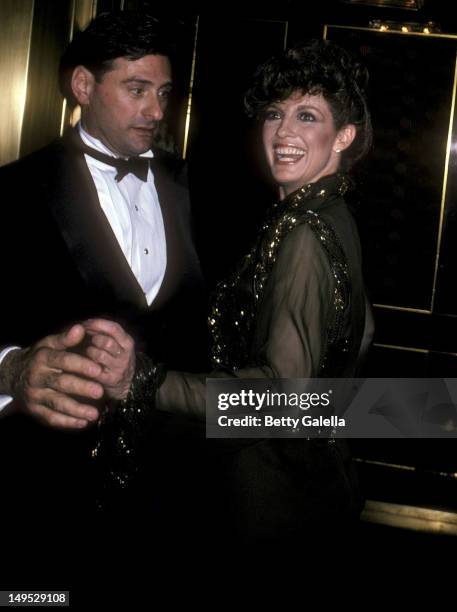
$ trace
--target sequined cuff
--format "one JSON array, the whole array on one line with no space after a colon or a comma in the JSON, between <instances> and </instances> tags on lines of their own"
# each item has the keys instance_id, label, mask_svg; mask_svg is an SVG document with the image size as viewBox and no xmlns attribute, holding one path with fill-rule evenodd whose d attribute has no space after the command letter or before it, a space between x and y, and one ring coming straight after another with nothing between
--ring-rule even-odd
<instances>
[{"instance_id":1,"label":"sequined cuff","mask_svg":"<svg viewBox=\"0 0 457 612\"><path fill-rule=\"evenodd\" d=\"M127 398L119 402L118 411L122 414L125 421L129 422L132 428L138 429L141 434L141 429L145 419L149 416L155 405L155 395L158 389L165 379L166 371L163 364L158 364L146 355L139 352L136 356L136 362L135 373L132 381Z\"/></svg>"},{"instance_id":2,"label":"sequined cuff","mask_svg":"<svg viewBox=\"0 0 457 612\"><path fill-rule=\"evenodd\" d=\"M99 489L97 504L99 508L105 509L115 505L122 490L126 489L139 470L142 464L141 451L144 435L148 428L148 424L155 407L155 397L157 390L165 379L166 373L164 366L156 363L146 355L139 353L136 357L135 373L126 399L106 406L99 422L99 432L97 444L92 453L96 464Z\"/></svg>"}]
</instances>

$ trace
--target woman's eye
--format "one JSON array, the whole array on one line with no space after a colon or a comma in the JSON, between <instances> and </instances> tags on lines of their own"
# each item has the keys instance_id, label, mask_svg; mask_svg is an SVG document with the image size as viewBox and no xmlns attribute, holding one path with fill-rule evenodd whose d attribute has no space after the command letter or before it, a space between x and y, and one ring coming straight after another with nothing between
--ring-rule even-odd
<instances>
[{"instance_id":1,"label":"woman's eye","mask_svg":"<svg viewBox=\"0 0 457 612\"><path fill-rule=\"evenodd\" d=\"M276 110L271 109L267 109L264 113L264 120L266 121L270 121L277 120L281 118L280 113Z\"/></svg>"},{"instance_id":2,"label":"woman's eye","mask_svg":"<svg viewBox=\"0 0 457 612\"><path fill-rule=\"evenodd\" d=\"M312 113L306 112L302 111L304 112L300 112L298 116L299 120L305 122L312 122L316 120L314 115Z\"/></svg>"}]
</instances>

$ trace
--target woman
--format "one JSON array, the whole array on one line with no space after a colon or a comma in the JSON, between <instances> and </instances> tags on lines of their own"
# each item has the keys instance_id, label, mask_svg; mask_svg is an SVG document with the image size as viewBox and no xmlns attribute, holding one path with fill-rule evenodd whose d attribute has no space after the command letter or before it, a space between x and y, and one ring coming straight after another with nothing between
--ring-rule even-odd
<instances>
[{"instance_id":1,"label":"woman","mask_svg":"<svg viewBox=\"0 0 457 612\"><path fill-rule=\"evenodd\" d=\"M209 320L213 344L212 359L216 371L211 376L258 378L352 377L356 373L365 325L365 300L358 233L343 198L350 182L343 172L366 153L371 143L371 126L364 93L367 71L339 46L325 41L313 41L267 61L257 71L245 99L246 111L261 122L263 150L280 198L268 212L252 249L229 278L219 284L214 295ZM223 506L236 529L251 537L306 536L316 521L346 520L358 516L360 505L350 459L341 440L268 440L244 440L235 451L227 454L217 469L224 483ZM136 470L134 451L151 409L202 417L205 413L205 377L166 370L144 356L138 356L136 373L130 385L133 363L128 338L115 326L110 328L104 321L93 321L88 325L98 347L89 349L89 356L112 369L124 370L123 382L110 393L120 399L130 390L120 409L112 416L117 435L114 453L119 461L114 473L120 485ZM103 455L113 438L108 427L97 452Z\"/></svg>"}]
</instances>

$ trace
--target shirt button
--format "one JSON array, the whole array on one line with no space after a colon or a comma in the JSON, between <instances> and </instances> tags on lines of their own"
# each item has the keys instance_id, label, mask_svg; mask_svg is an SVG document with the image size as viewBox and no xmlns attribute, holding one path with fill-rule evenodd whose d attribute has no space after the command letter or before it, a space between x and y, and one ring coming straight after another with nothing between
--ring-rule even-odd
<instances>
[{"instance_id":1,"label":"shirt button","mask_svg":"<svg viewBox=\"0 0 457 612\"><path fill-rule=\"evenodd\" d=\"M139 209L137 205L134 206L136 207L134 207L137 212L138 212Z\"/></svg>"},{"instance_id":2,"label":"shirt button","mask_svg":"<svg viewBox=\"0 0 457 612\"><path fill-rule=\"evenodd\" d=\"M146 255L149 253L149 250L146 248L145 247L144 252Z\"/></svg>"}]
</instances>

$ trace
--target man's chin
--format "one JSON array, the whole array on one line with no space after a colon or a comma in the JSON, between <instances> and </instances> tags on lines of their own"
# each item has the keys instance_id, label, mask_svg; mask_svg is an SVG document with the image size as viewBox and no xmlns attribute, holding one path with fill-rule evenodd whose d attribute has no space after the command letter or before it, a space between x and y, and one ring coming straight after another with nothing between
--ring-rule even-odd
<instances>
[{"instance_id":1,"label":"man's chin","mask_svg":"<svg viewBox=\"0 0 457 612\"><path fill-rule=\"evenodd\" d=\"M136 156L141 155L145 153L151 149L152 144L152 140L143 146L138 146L134 148L130 154L130 156Z\"/></svg>"},{"instance_id":2,"label":"man's chin","mask_svg":"<svg viewBox=\"0 0 457 612\"><path fill-rule=\"evenodd\" d=\"M136 157L141 155L145 153L151 149L152 142L147 144L142 145L130 143L128 148L126 147L124 151L120 156L128 158L131 157Z\"/></svg>"}]
</instances>

